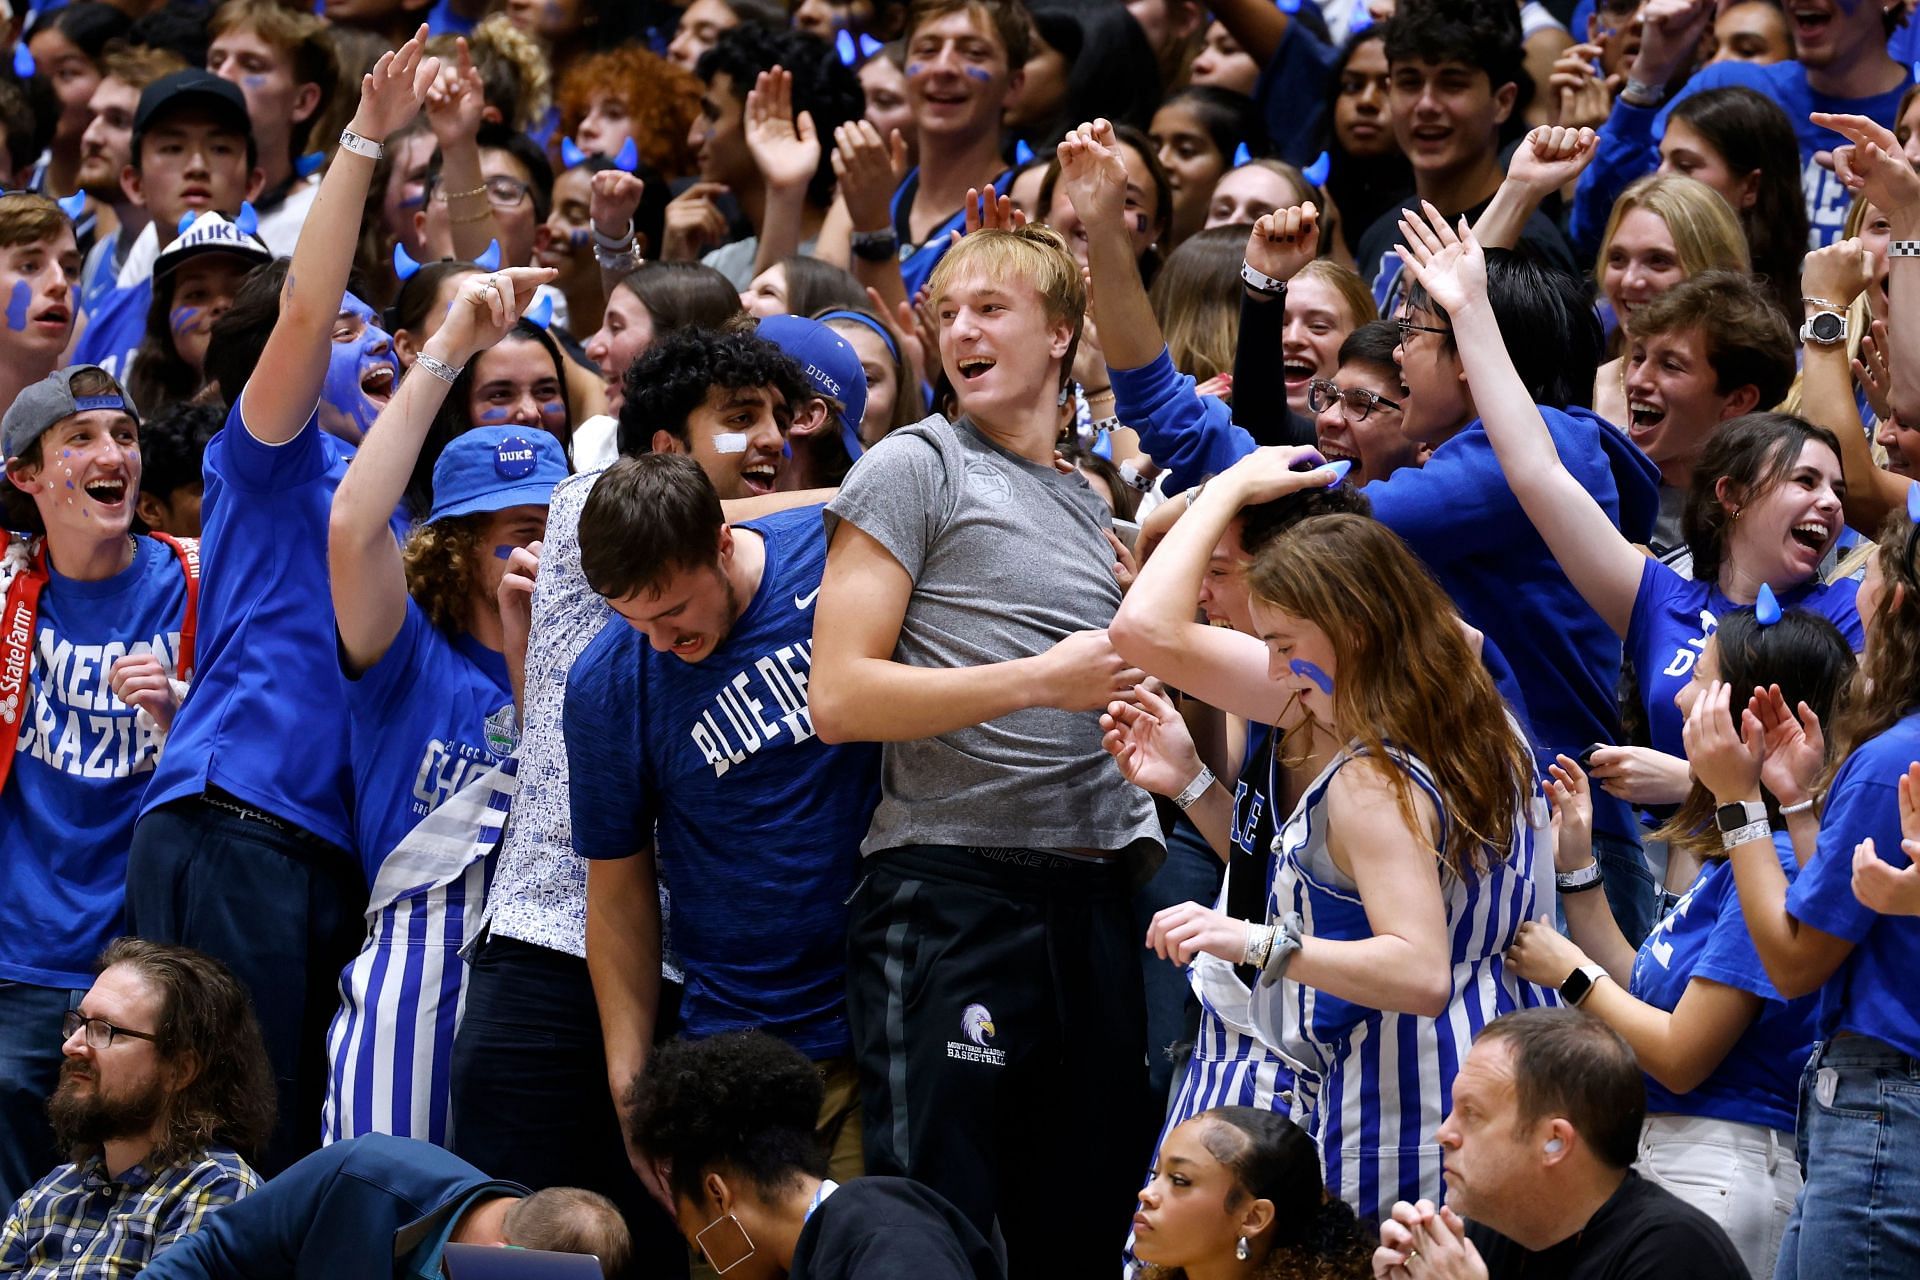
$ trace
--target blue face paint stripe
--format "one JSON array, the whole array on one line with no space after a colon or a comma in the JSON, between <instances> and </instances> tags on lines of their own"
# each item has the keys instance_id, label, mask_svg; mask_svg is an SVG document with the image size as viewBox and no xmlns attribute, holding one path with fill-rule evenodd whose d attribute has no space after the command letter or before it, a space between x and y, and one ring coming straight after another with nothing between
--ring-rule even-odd
<instances>
[{"instance_id":1,"label":"blue face paint stripe","mask_svg":"<svg viewBox=\"0 0 1920 1280\"><path fill-rule=\"evenodd\" d=\"M11 292L6 315L9 328L17 332L26 329L32 294L30 286L23 280L16 280Z\"/></svg>"},{"instance_id":2,"label":"blue face paint stripe","mask_svg":"<svg viewBox=\"0 0 1920 1280\"><path fill-rule=\"evenodd\" d=\"M982 68L970 66L963 68L964 73L970 78L978 82L985 83L991 81L991 73Z\"/></svg>"},{"instance_id":3,"label":"blue face paint stripe","mask_svg":"<svg viewBox=\"0 0 1920 1280\"><path fill-rule=\"evenodd\" d=\"M1330 676L1315 664L1307 660L1295 658L1290 662L1289 669L1294 675L1306 678L1314 683L1323 694L1331 696L1335 687Z\"/></svg>"}]
</instances>

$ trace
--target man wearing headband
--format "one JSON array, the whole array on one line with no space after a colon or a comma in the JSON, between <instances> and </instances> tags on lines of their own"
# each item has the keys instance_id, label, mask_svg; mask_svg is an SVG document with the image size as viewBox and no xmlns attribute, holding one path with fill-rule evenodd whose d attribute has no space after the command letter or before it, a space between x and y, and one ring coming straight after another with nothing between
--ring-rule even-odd
<instances>
[{"instance_id":1,"label":"man wearing headband","mask_svg":"<svg viewBox=\"0 0 1920 1280\"><path fill-rule=\"evenodd\" d=\"M125 869L137 809L177 699L172 679L190 668L198 549L129 533L142 472L137 420L119 384L96 366L73 366L22 390L0 421L7 473L2 506L8 528L33 532L11 535L0 564L5 603L0 615L0 846L8 851L0 861L0 1196L17 1197L56 1161L44 1107L61 1065L62 1019L91 987L95 957L123 928Z\"/></svg>"}]
</instances>

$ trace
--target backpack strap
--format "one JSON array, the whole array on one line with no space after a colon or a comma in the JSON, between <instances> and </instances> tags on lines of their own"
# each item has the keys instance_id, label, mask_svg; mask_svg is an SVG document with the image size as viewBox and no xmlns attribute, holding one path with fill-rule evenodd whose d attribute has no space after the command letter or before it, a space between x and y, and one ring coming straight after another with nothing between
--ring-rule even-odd
<instances>
[{"instance_id":1,"label":"backpack strap","mask_svg":"<svg viewBox=\"0 0 1920 1280\"><path fill-rule=\"evenodd\" d=\"M190 681L193 667L197 621L197 609L200 580L199 538L177 538L155 531L150 535L171 549L180 563L186 583L186 597L176 665L175 678L183 682Z\"/></svg>"}]
</instances>

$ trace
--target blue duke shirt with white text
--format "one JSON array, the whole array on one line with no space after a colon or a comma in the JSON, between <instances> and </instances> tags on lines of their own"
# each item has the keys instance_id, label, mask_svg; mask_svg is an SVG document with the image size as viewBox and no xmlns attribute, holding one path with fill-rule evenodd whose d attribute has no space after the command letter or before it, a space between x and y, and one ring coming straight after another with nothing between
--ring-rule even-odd
<instances>
[{"instance_id":1,"label":"blue duke shirt with white text","mask_svg":"<svg viewBox=\"0 0 1920 1280\"><path fill-rule=\"evenodd\" d=\"M687 973L683 1016L693 1036L759 1025L817 1059L848 1052L844 1009L846 901L853 890L861 843L879 795L878 748L873 744L825 745L816 736L807 703L815 603L825 562L826 541L818 507L806 507L737 526L762 535L766 556L761 583L722 644L696 664L659 651L621 620L607 625L574 663L565 699L574 847L585 858L623 858L654 842L660 870L673 895L674 940Z\"/></svg>"}]
</instances>

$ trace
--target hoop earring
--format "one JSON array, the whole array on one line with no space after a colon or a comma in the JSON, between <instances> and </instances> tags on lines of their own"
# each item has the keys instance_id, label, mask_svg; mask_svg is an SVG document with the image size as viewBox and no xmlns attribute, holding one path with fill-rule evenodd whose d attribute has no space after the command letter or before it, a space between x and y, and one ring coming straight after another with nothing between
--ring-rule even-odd
<instances>
[{"instance_id":1,"label":"hoop earring","mask_svg":"<svg viewBox=\"0 0 1920 1280\"><path fill-rule=\"evenodd\" d=\"M1248 1238L1243 1235L1238 1238L1235 1251L1236 1259L1243 1262L1249 1258L1249 1247Z\"/></svg>"}]
</instances>

